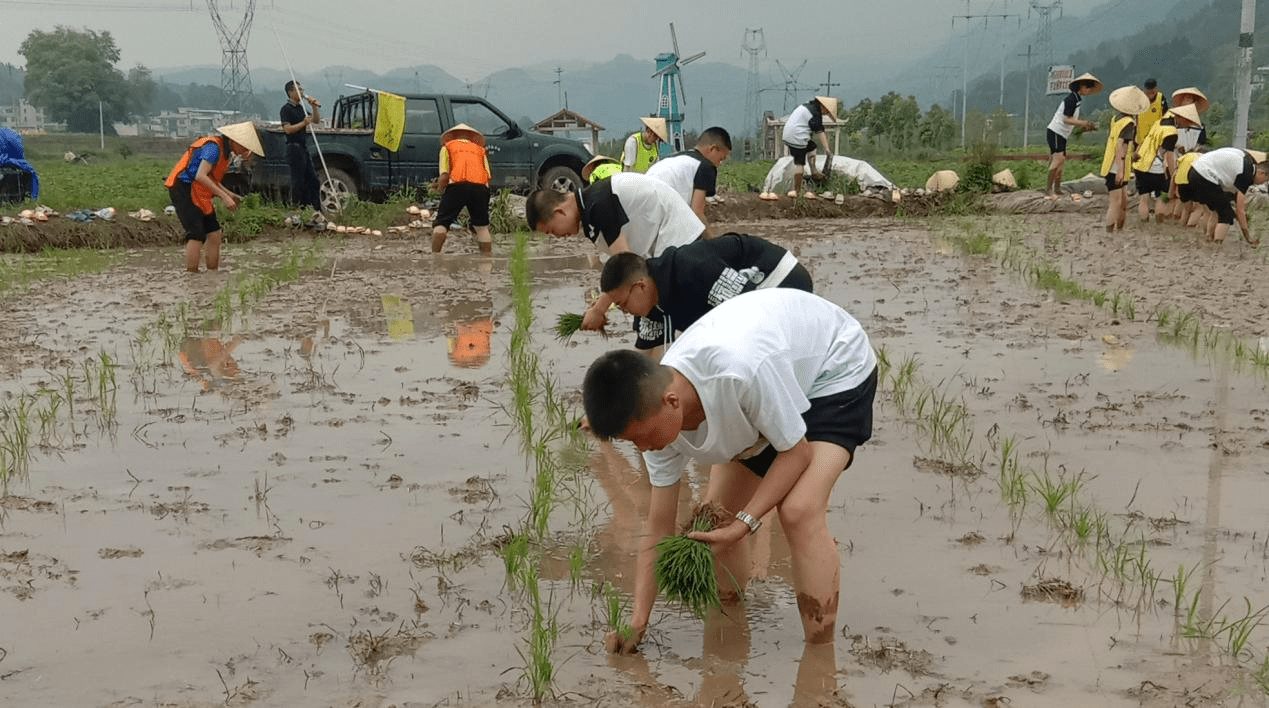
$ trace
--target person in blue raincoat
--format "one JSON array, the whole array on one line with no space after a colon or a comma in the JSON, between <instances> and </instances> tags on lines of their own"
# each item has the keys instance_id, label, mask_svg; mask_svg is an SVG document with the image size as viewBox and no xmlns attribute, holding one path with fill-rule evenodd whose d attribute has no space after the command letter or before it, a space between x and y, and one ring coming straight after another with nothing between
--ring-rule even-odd
<instances>
[{"instance_id":1,"label":"person in blue raincoat","mask_svg":"<svg viewBox=\"0 0 1269 708\"><path fill-rule=\"evenodd\" d=\"M0 128L0 166L8 165L16 167L28 173L30 177L30 199L35 200L39 198L39 180L36 171L32 165L25 160L23 143L19 133L9 128Z\"/></svg>"}]
</instances>

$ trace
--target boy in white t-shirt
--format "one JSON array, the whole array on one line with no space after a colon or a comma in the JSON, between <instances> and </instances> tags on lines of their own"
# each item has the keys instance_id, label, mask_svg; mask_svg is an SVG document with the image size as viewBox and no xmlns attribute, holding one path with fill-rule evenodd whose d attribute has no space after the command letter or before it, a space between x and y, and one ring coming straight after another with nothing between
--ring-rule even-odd
<instances>
[{"instance_id":1,"label":"boy in white t-shirt","mask_svg":"<svg viewBox=\"0 0 1269 708\"><path fill-rule=\"evenodd\" d=\"M873 399L877 380L876 358L866 334L854 318L832 302L800 290L775 288L744 293L720 304L697 321L668 349L660 365L632 350L616 350L603 355L590 366L583 383L583 401L590 428L598 437L630 440L643 452L652 488L637 564L631 635L625 642L614 633L607 638L610 651L633 651L646 630L657 591L653 573L657 542L675 532L679 487L689 458L712 465L706 498L737 514L733 523L692 537L710 544L721 564L722 592L731 587L731 577L743 589L750 568L747 535L758 529L764 515L776 508L791 550L793 582L807 643L824 643L833 641L839 590L839 561L826 518L831 489L853 459L854 449L871 437Z\"/></svg>"},{"instance_id":2,"label":"boy in white t-shirt","mask_svg":"<svg viewBox=\"0 0 1269 708\"><path fill-rule=\"evenodd\" d=\"M1253 246L1259 245L1259 239L1252 239L1246 212L1246 193L1251 185L1265 184L1269 170L1265 152L1230 147L1217 149L1201 155L1193 162L1189 174L1192 198L1215 213L1216 218L1208 223L1207 240L1222 243L1230 227L1237 221L1244 241Z\"/></svg>"},{"instance_id":3,"label":"boy in white t-shirt","mask_svg":"<svg viewBox=\"0 0 1269 708\"><path fill-rule=\"evenodd\" d=\"M731 154L732 146L729 133L723 128L715 126L704 130L693 148L658 161L649 168L646 174L667 183L682 197L702 222L706 221L705 207L707 197L712 197L716 194L718 166Z\"/></svg>"},{"instance_id":4,"label":"boy in white t-shirt","mask_svg":"<svg viewBox=\"0 0 1269 708\"><path fill-rule=\"evenodd\" d=\"M1096 129L1096 123L1079 117L1080 105L1084 96L1100 93L1103 87L1102 82L1093 75L1086 73L1073 80L1069 85L1070 91L1058 106L1053 117L1047 127L1046 138L1051 152L1046 187L1046 196L1055 200L1061 193L1062 174L1066 157L1067 142L1076 127L1090 131Z\"/></svg>"},{"instance_id":5,"label":"boy in white t-shirt","mask_svg":"<svg viewBox=\"0 0 1269 708\"><path fill-rule=\"evenodd\" d=\"M668 246L680 246L695 241L705 233L705 226L673 188L661 181L642 174L622 172L569 194L542 188L530 194L525 205L526 219L531 230L560 237L582 233L602 250L610 254L632 252L645 258L660 255ZM584 314L582 329L597 330L603 326L611 300L602 294Z\"/></svg>"}]
</instances>

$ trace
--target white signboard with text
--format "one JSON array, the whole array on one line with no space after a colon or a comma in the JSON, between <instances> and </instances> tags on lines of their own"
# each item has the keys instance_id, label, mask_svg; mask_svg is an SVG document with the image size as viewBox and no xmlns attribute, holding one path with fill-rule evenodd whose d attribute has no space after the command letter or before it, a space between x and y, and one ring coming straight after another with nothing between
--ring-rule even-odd
<instances>
[{"instance_id":1,"label":"white signboard with text","mask_svg":"<svg viewBox=\"0 0 1269 708\"><path fill-rule=\"evenodd\" d=\"M1069 84L1073 81L1075 76L1074 67L1069 65L1055 65L1049 67L1048 77L1046 84L1046 95L1067 94L1070 90Z\"/></svg>"}]
</instances>

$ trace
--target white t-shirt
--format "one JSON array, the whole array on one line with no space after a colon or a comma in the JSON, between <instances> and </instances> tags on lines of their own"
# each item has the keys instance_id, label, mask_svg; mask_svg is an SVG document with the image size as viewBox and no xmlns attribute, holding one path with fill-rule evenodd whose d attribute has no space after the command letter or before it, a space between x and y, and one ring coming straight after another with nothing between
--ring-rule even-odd
<instances>
[{"instance_id":1,"label":"white t-shirt","mask_svg":"<svg viewBox=\"0 0 1269 708\"><path fill-rule=\"evenodd\" d=\"M702 189L706 196L713 196L716 190L716 176L717 170L714 165L706 160L698 153L684 152L659 160L650 167L646 174L650 177L661 180L671 186L690 206L692 201L693 194L696 189Z\"/></svg>"},{"instance_id":2,"label":"white t-shirt","mask_svg":"<svg viewBox=\"0 0 1269 708\"><path fill-rule=\"evenodd\" d=\"M1068 115L1074 119L1079 119L1079 110L1082 96L1072 90L1063 100L1057 108L1053 117L1046 128L1061 136L1069 139L1073 132L1075 126L1066 122L1063 118Z\"/></svg>"},{"instance_id":3,"label":"white t-shirt","mask_svg":"<svg viewBox=\"0 0 1269 708\"><path fill-rule=\"evenodd\" d=\"M1235 180L1244 172L1246 152L1238 148L1227 147L1210 151L1200 156L1192 165L1192 171L1200 175L1210 182L1219 186L1227 192L1236 192Z\"/></svg>"},{"instance_id":4,"label":"white t-shirt","mask_svg":"<svg viewBox=\"0 0 1269 708\"><path fill-rule=\"evenodd\" d=\"M801 414L810 408L810 399L848 391L864 383L876 366L876 358L864 329L849 313L830 301L797 289L771 288L741 294L714 307L672 344L660 362L679 371L695 388L705 412L705 419L695 431L684 431L665 449L643 453L652 486L669 486L680 480L689 458L711 465L734 460L764 438L778 451L790 450L807 432Z\"/></svg>"},{"instance_id":5,"label":"white t-shirt","mask_svg":"<svg viewBox=\"0 0 1269 708\"><path fill-rule=\"evenodd\" d=\"M807 145L810 141L812 133L810 123L813 115L807 105L803 104L793 110L783 127L782 140L785 144L799 146Z\"/></svg>"},{"instance_id":6,"label":"white t-shirt","mask_svg":"<svg viewBox=\"0 0 1269 708\"><path fill-rule=\"evenodd\" d=\"M646 258L658 256L669 246L682 246L697 240L705 230L705 226L673 188L661 181L638 173L617 173L610 177L612 192L618 199L628 221L620 230L626 237L631 251ZM603 237L594 241L607 251Z\"/></svg>"}]
</instances>

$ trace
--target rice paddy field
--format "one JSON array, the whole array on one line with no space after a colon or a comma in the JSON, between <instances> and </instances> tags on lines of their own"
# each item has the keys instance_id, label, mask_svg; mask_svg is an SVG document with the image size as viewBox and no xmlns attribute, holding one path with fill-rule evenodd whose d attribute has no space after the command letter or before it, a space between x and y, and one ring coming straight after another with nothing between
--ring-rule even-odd
<instances>
[{"instance_id":1,"label":"rice paddy field","mask_svg":"<svg viewBox=\"0 0 1269 708\"><path fill-rule=\"evenodd\" d=\"M828 513L842 569L838 631L831 645L804 645L784 538L774 514L754 537L754 570L742 603L695 613L660 601L640 654L608 655L603 637L628 619L633 567L649 486L633 447L594 441L578 430L580 378L600 352L633 344L627 317L614 312L608 338L584 331L558 341L559 315L583 312L601 264L589 242L502 234L486 259L463 231L450 236L455 251L435 258L421 239L320 238L268 228L248 244L229 239L220 273L181 273L180 244L5 256L0 303L0 475L0 695L6 705L63 706L1054 706L1261 706L1269 690L1269 386L1269 251L1231 242L1214 248L1175 226L1133 224L1120 235L1101 231L1104 196L1064 211L932 217L766 218L753 195L738 195L711 213L723 229L762 236L794 250L813 275L817 292L852 312L866 328L882 360L874 436L835 488ZM681 499L680 522L701 501L707 470L694 469Z\"/></svg>"}]
</instances>

